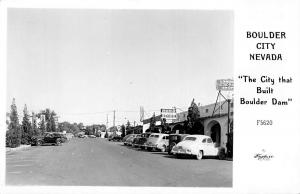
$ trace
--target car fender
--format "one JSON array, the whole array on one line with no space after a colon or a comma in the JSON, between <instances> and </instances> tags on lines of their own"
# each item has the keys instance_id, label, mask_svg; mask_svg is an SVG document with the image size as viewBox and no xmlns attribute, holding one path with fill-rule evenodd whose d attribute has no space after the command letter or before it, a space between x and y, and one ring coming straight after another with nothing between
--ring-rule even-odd
<instances>
[{"instance_id":1,"label":"car fender","mask_svg":"<svg viewBox=\"0 0 300 194\"><path fill-rule=\"evenodd\" d=\"M201 149L202 152L204 157L205 153L206 155L206 150L204 146L200 145L194 147L196 148L194 149L196 153L194 154L198 154Z\"/></svg>"},{"instance_id":2,"label":"car fender","mask_svg":"<svg viewBox=\"0 0 300 194\"><path fill-rule=\"evenodd\" d=\"M192 156L193 155L197 155L199 151L200 147L196 145L193 145L189 147L188 149L192 150L191 151Z\"/></svg>"}]
</instances>

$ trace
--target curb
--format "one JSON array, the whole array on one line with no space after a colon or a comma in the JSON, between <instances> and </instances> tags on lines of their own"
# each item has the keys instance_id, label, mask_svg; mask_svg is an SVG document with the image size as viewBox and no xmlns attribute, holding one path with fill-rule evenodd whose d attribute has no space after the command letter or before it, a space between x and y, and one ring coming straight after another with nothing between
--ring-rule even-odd
<instances>
[{"instance_id":1,"label":"curb","mask_svg":"<svg viewBox=\"0 0 300 194\"><path fill-rule=\"evenodd\" d=\"M10 148L6 147L6 154L8 152L12 152L24 150L28 149L32 146L30 145L21 145L18 147L14 148Z\"/></svg>"}]
</instances>

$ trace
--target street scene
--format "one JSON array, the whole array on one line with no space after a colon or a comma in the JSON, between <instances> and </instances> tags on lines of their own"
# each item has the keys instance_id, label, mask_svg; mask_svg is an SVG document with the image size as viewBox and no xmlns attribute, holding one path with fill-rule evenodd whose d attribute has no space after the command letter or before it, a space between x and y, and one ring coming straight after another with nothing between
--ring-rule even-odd
<instances>
[{"instance_id":1,"label":"street scene","mask_svg":"<svg viewBox=\"0 0 300 194\"><path fill-rule=\"evenodd\" d=\"M6 131L6 185L18 186L22 185L47 186L95 186L172 187L232 187L234 123L233 43L233 13L229 11L155 10L84 10L38 9L12 9L8 10L7 88Z\"/></svg>"},{"instance_id":2,"label":"street scene","mask_svg":"<svg viewBox=\"0 0 300 194\"><path fill-rule=\"evenodd\" d=\"M232 161L220 160L213 158L198 161L194 159L178 159L173 156L166 153L158 152L150 152L135 148L125 146L121 143L107 141L106 139L96 138L76 138L67 143L62 146L47 146L33 147L29 150L7 154L6 181L7 185L63 185L67 186L71 185L104 186L132 186L187 187L199 187L203 186L210 187L232 187Z\"/></svg>"}]
</instances>

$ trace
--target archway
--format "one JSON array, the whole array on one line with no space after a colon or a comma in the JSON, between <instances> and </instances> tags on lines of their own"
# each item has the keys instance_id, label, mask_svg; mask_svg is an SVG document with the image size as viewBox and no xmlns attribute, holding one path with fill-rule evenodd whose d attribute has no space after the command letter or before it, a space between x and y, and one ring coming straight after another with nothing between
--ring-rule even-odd
<instances>
[{"instance_id":1,"label":"archway","mask_svg":"<svg viewBox=\"0 0 300 194\"><path fill-rule=\"evenodd\" d=\"M219 145L220 145L221 141L221 127L219 123L220 122L218 122L214 120L212 121L208 124L208 128L210 131L210 135L213 141L214 142Z\"/></svg>"}]
</instances>

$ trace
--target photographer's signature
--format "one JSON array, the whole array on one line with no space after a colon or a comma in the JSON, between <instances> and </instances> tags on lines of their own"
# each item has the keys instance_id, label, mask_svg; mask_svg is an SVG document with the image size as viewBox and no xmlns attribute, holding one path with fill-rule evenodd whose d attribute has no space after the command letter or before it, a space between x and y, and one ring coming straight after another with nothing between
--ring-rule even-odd
<instances>
[{"instance_id":1,"label":"photographer's signature","mask_svg":"<svg viewBox=\"0 0 300 194\"><path fill-rule=\"evenodd\" d=\"M272 159L273 158L275 157L271 154L267 154L265 150L263 148L261 153L257 153L254 155L254 159L255 158L260 161L268 161Z\"/></svg>"}]
</instances>

